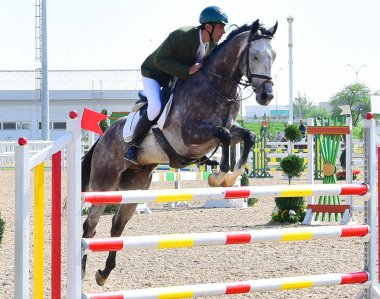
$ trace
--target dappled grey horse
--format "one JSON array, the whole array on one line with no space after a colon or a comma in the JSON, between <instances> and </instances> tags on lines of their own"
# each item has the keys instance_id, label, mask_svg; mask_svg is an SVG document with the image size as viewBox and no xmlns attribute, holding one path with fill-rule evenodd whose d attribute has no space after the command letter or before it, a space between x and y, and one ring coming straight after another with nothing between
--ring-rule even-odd
<instances>
[{"instance_id":1,"label":"dappled grey horse","mask_svg":"<svg viewBox=\"0 0 380 299\"><path fill-rule=\"evenodd\" d=\"M122 158L129 145L123 138L123 127L127 119L121 118L113 124L82 159L82 191L99 191L148 189L151 183L153 169L160 163L170 163L171 166L181 168L195 162L220 145L222 146L222 154L219 171L210 176L209 184L213 186L231 186L239 175L243 173L249 152L254 144L255 135L237 124L235 120L240 109L241 87L251 86L256 94L256 101L261 105L268 105L273 98L271 75L271 67L275 57L275 53L271 46L271 41L277 28L277 23L270 29L263 28L258 21L234 30L228 36L205 60L201 70L184 81L178 81L174 90L172 107L162 132L149 133L142 144L138 154L139 165L134 165ZM137 204L120 205L112 220L111 237L120 236L126 224L134 214ZM104 210L105 205L94 205L89 209L87 218L83 225L83 237L92 238L95 234L95 228ZM112 251L108 256L104 270L98 270L96 274L97 283L102 286L115 266L116 252ZM229 145L244 142L242 155L234 168L234 172L229 175ZM82 261L82 276L85 272L87 255L84 255Z\"/></svg>"}]
</instances>

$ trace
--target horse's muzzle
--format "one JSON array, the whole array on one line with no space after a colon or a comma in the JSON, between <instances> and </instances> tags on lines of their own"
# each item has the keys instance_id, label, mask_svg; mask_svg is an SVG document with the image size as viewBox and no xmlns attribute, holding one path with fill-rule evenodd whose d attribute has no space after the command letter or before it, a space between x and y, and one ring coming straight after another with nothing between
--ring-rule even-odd
<instances>
[{"instance_id":1,"label":"horse's muzzle","mask_svg":"<svg viewBox=\"0 0 380 299\"><path fill-rule=\"evenodd\" d=\"M262 85L260 89L256 91L256 100L258 104L263 105L265 106L269 104L270 102L274 97L273 92L273 87L272 89L273 84L271 81Z\"/></svg>"}]
</instances>

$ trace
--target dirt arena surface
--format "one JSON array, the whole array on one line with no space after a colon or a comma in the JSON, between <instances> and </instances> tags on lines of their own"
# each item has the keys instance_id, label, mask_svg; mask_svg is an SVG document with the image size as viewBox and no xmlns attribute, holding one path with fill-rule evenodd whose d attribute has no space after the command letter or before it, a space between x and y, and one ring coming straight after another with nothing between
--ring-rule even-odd
<instances>
[{"instance_id":1,"label":"dirt arena surface","mask_svg":"<svg viewBox=\"0 0 380 299\"><path fill-rule=\"evenodd\" d=\"M83 290L87 292L117 291L119 290L206 283L227 282L319 274L363 271L364 242L357 238L347 238L340 240L321 240L297 242L274 242L227 246L198 247L190 249L149 250L122 252L117 253L116 267L103 288L95 283L94 275L98 268L104 268L107 253L93 253L88 255L87 274L83 281ZM127 225L123 235L153 235L157 234L238 231L243 230L293 227L301 225L280 225L271 223L271 213L275 206L273 198L262 198L252 207L245 209L202 209L204 202L191 202L191 207L169 208L162 204L150 204L151 214L135 215ZM0 170L0 184L1 188L0 205L1 217L6 221L5 234L0 247L0 298L14 298L14 245L15 185L14 170ZM359 285L341 285L337 286L276 292L255 293L231 296L221 296L212 298L353 298L363 287ZM47 183L45 211L47 215L45 221L45 264L50 260L51 233L50 202L50 188ZM274 178L260 179L250 179L250 185L264 185L287 184L287 180L283 179L280 173L273 172ZM103 215L97 229L97 236L109 236L112 215ZM66 299L66 249L63 248L62 297ZM50 272L49 265L45 265L45 297L50 299ZM181 182L181 188L206 187L206 182ZM151 189L174 188L174 183L159 182L152 185ZM291 184L307 184L307 179L306 174ZM359 223L363 223L363 213L357 211L355 215ZM63 224L63 245L66 239L66 224ZM46 182L50 182L50 171L46 170ZM356 198L355 203L363 205L363 198ZM31 295L34 286L30 283ZM31 228L32 233L33 217L32 211ZM335 223L323 223L323 225L331 225ZM29 266L32 272L33 264ZM64 194L66 188L63 183ZM65 222L66 215L62 217Z\"/></svg>"}]
</instances>

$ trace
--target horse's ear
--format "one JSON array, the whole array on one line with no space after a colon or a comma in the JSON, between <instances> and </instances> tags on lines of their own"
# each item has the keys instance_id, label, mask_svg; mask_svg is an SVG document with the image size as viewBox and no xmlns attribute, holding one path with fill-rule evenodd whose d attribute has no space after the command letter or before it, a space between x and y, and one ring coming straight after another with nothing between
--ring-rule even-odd
<instances>
[{"instance_id":1,"label":"horse's ear","mask_svg":"<svg viewBox=\"0 0 380 299\"><path fill-rule=\"evenodd\" d=\"M256 20L256 21L252 23L251 28L251 32L250 34L251 38L256 34L260 26L259 19Z\"/></svg>"},{"instance_id":2,"label":"horse's ear","mask_svg":"<svg viewBox=\"0 0 380 299\"><path fill-rule=\"evenodd\" d=\"M276 24L268 30L271 34L273 36L275 33L277 29L278 25L278 21L276 21Z\"/></svg>"}]
</instances>

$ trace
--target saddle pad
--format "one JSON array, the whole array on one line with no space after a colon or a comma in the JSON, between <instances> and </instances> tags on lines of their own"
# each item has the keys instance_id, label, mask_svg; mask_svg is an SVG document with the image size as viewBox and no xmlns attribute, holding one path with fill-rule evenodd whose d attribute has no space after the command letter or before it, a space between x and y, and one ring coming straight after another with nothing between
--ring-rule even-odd
<instances>
[{"instance_id":1,"label":"saddle pad","mask_svg":"<svg viewBox=\"0 0 380 299\"><path fill-rule=\"evenodd\" d=\"M139 110L135 111L135 109L132 109L133 113L132 111L127 117L127 119L123 129L123 137L126 143L127 142L131 142L133 137L133 133L136 126L140 117ZM163 130L167 117L169 114L172 103L172 96L171 94L170 98L165 106L163 111L160 116L157 122L158 127L162 130Z\"/></svg>"}]
</instances>

